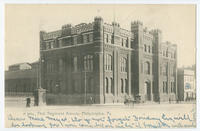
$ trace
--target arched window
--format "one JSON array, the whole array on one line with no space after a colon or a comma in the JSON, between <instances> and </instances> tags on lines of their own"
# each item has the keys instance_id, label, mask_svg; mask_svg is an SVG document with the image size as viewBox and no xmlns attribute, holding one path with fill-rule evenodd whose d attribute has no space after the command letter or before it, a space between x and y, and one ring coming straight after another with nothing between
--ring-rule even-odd
<instances>
[{"instance_id":1,"label":"arched window","mask_svg":"<svg viewBox=\"0 0 200 131\"><path fill-rule=\"evenodd\" d=\"M124 93L124 86L123 79L121 79L121 93Z\"/></svg>"},{"instance_id":2,"label":"arched window","mask_svg":"<svg viewBox=\"0 0 200 131\"><path fill-rule=\"evenodd\" d=\"M109 88L108 83L109 85L108 80L108 78L106 77L105 81L106 93L109 93Z\"/></svg>"},{"instance_id":3,"label":"arched window","mask_svg":"<svg viewBox=\"0 0 200 131\"><path fill-rule=\"evenodd\" d=\"M150 74L150 63L149 62L145 62L144 65L144 73L146 74Z\"/></svg>"}]
</instances>

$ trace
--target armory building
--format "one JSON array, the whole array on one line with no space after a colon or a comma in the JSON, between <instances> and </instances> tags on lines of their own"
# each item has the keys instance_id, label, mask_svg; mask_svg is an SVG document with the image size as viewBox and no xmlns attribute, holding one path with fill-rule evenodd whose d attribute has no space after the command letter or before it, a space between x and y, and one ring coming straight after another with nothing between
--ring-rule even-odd
<instances>
[{"instance_id":1,"label":"armory building","mask_svg":"<svg viewBox=\"0 0 200 131\"><path fill-rule=\"evenodd\" d=\"M143 27L143 23L139 21L132 22L129 30L121 28L119 24L115 22L111 24L104 23L103 19L100 17L95 17L93 23L83 23L73 26L69 24L67 25L63 25L61 29L56 31L50 32L40 31L40 47L41 69L41 86L47 90L47 104L80 104L85 102L89 104L92 99L92 103L100 104L107 103L119 103L124 102L124 98L128 96L134 98L138 95L143 102L148 101L162 101L177 100L177 46L168 42L162 42L162 32L157 29L149 31L147 28Z\"/></svg>"}]
</instances>

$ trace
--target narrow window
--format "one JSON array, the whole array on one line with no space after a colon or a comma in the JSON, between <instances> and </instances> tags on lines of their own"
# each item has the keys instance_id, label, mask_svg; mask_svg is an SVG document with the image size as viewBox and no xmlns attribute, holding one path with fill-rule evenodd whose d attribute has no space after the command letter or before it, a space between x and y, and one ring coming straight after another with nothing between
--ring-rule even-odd
<instances>
[{"instance_id":1,"label":"narrow window","mask_svg":"<svg viewBox=\"0 0 200 131\"><path fill-rule=\"evenodd\" d=\"M108 85L109 83L108 82L108 78L106 77L105 83L106 89L106 93L109 93L109 89Z\"/></svg>"},{"instance_id":2,"label":"narrow window","mask_svg":"<svg viewBox=\"0 0 200 131\"><path fill-rule=\"evenodd\" d=\"M123 83L123 79L121 79L121 93L124 93L124 88Z\"/></svg>"}]
</instances>

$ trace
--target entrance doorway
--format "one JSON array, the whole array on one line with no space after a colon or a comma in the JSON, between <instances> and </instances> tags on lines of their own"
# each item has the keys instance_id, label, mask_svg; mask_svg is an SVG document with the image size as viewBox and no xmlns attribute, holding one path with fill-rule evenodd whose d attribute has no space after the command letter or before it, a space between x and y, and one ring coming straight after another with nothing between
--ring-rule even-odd
<instances>
[{"instance_id":1,"label":"entrance doorway","mask_svg":"<svg viewBox=\"0 0 200 131\"><path fill-rule=\"evenodd\" d=\"M151 89L150 82L146 81L144 84L144 86L146 90L146 99L147 101L151 101Z\"/></svg>"}]
</instances>

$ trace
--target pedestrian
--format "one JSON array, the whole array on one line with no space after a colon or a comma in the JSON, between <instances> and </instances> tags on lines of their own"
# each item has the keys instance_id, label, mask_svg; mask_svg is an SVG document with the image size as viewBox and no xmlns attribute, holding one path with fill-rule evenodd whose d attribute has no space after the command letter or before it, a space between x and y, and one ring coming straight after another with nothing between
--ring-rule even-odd
<instances>
[{"instance_id":1,"label":"pedestrian","mask_svg":"<svg viewBox=\"0 0 200 131\"><path fill-rule=\"evenodd\" d=\"M30 107L31 99L28 97L26 100L26 107Z\"/></svg>"},{"instance_id":2,"label":"pedestrian","mask_svg":"<svg viewBox=\"0 0 200 131\"><path fill-rule=\"evenodd\" d=\"M160 96L158 96L158 101L160 105Z\"/></svg>"},{"instance_id":3,"label":"pedestrian","mask_svg":"<svg viewBox=\"0 0 200 131\"><path fill-rule=\"evenodd\" d=\"M90 103L93 104L93 98L94 97L90 96Z\"/></svg>"}]
</instances>

